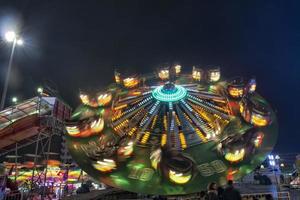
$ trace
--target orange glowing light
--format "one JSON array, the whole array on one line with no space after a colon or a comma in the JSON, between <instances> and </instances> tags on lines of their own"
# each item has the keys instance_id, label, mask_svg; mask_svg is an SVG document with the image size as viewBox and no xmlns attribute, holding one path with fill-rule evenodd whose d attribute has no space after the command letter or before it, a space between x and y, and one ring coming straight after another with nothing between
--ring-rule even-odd
<instances>
[{"instance_id":1,"label":"orange glowing light","mask_svg":"<svg viewBox=\"0 0 300 200\"><path fill-rule=\"evenodd\" d=\"M138 78L132 77L130 77L125 79L124 78L123 83L126 88L132 88L138 85L139 83L139 82Z\"/></svg>"},{"instance_id":2,"label":"orange glowing light","mask_svg":"<svg viewBox=\"0 0 300 200\"><path fill-rule=\"evenodd\" d=\"M103 106L109 104L112 98L112 94L110 93L106 93L99 95L97 99L98 101L98 103L101 107L101 105Z\"/></svg>"}]
</instances>

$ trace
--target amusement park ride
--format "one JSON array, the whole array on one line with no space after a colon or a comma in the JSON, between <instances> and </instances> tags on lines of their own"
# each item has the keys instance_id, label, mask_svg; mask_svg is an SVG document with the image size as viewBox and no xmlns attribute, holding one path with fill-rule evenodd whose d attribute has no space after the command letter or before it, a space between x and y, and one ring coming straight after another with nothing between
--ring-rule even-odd
<instances>
[{"instance_id":1,"label":"amusement park ride","mask_svg":"<svg viewBox=\"0 0 300 200\"><path fill-rule=\"evenodd\" d=\"M133 75L127 76L115 71L115 83L109 85L107 89L94 94L80 93L82 104L73 113L71 119L66 122L67 137L67 146L72 157L82 169L95 179L108 185L130 191L140 193L169 195L186 194L197 192L206 188L208 182L214 181L221 185L225 184L227 179L238 179L249 173L263 161L274 145L277 138L277 119L269 104L256 92L256 79L235 78L230 80L221 79L220 69L216 68L205 71L197 67L192 68L191 73L183 73L180 65L160 69L152 75L142 76Z\"/></svg>"},{"instance_id":2,"label":"amusement park ride","mask_svg":"<svg viewBox=\"0 0 300 200\"><path fill-rule=\"evenodd\" d=\"M62 101L55 97L50 97L42 93L41 95L11 106L0 112L0 157L3 163L3 166L7 171L6 175L18 183L21 187L25 184L27 184L27 189L31 189L37 185L45 185L48 179L59 176L53 169L65 165L64 170L66 167L67 158L66 151L62 152L56 151L56 153L50 151L54 150L53 146L61 146L55 142L59 142L65 133L65 126L64 121L70 117L71 111L70 107L63 103ZM1 181L8 181L5 176Z\"/></svg>"}]
</instances>

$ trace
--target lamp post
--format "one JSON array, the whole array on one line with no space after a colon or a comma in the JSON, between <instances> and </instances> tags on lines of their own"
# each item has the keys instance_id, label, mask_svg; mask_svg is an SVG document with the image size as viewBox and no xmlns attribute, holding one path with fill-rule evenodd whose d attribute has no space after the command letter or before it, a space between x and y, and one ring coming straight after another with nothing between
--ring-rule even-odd
<instances>
[{"instance_id":1,"label":"lamp post","mask_svg":"<svg viewBox=\"0 0 300 200\"><path fill-rule=\"evenodd\" d=\"M4 87L2 92L0 108L0 111L4 109L7 92L10 75L11 70L12 66L13 58L15 50L16 45L20 45L21 46L23 45L23 41L16 33L12 31L7 31L5 35L5 40L10 43L12 43L12 47L10 56L9 61L8 67L5 80Z\"/></svg>"}]
</instances>

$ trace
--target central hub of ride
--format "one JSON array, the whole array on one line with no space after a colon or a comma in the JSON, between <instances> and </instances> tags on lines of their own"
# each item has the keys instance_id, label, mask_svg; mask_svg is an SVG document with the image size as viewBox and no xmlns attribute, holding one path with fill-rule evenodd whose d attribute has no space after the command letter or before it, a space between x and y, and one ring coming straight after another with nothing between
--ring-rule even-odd
<instances>
[{"instance_id":1,"label":"central hub of ride","mask_svg":"<svg viewBox=\"0 0 300 200\"><path fill-rule=\"evenodd\" d=\"M178 101L184 98L187 94L187 90L183 87L179 85L175 85L174 83L166 83L165 85L159 86L155 88L152 92L152 96L157 100L165 102L173 102Z\"/></svg>"}]
</instances>

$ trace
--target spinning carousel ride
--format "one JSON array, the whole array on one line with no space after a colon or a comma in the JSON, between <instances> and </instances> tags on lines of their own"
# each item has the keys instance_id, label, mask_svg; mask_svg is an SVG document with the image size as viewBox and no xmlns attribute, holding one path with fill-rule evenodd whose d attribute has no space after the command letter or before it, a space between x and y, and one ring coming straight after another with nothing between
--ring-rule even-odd
<instances>
[{"instance_id":1,"label":"spinning carousel ride","mask_svg":"<svg viewBox=\"0 0 300 200\"><path fill-rule=\"evenodd\" d=\"M93 94L81 93L80 96L82 103L73 113L71 120L67 122L67 144L72 157L84 171L97 180L111 186L139 193L169 195L186 194L196 192L206 188L208 182L214 181L221 185L225 184L227 179L238 179L249 173L264 160L266 155L271 151L277 138L277 127L276 116L270 106L261 96L256 93L256 79L244 79L239 77L229 80L222 80L219 67L207 71L194 67L190 74L182 73L180 64L172 67L160 69L154 74L142 76L126 76L115 71L115 82L101 92Z\"/></svg>"}]
</instances>

